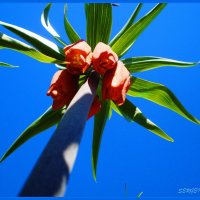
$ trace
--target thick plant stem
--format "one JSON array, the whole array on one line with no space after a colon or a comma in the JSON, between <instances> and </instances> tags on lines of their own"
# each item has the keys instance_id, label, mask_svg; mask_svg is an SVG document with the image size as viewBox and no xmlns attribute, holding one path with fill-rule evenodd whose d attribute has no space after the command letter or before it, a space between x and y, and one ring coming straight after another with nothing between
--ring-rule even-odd
<instances>
[{"instance_id":1,"label":"thick plant stem","mask_svg":"<svg viewBox=\"0 0 200 200\"><path fill-rule=\"evenodd\" d=\"M19 195L20 197L27 196L49 196L60 197L64 196L71 171L75 162L78 150L79 144L81 140L83 131L87 118L88 113L97 89L98 83L98 75L94 72L90 77L86 83L84 83L69 105L66 112L63 117L49 142L40 157L27 180Z\"/></svg>"}]
</instances>

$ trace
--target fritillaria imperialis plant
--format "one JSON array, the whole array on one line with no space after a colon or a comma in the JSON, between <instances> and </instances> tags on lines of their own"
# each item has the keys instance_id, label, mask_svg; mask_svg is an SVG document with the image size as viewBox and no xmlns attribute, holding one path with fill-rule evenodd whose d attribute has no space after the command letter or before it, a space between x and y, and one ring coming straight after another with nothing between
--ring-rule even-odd
<instances>
[{"instance_id":1,"label":"fritillaria imperialis plant","mask_svg":"<svg viewBox=\"0 0 200 200\"><path fill-rule=\"evenodd\" d=\"M47 5L42 14L41 20L44 27L53 37L58 43L54 43L32 32L20 27L0 21L0 25L14 33L30 44L27 44L0 32L0 45L1 49L9 49L17 51L33 58L41 62L54 64L59 69L54 75L46 95L53 97L53 103L48 110L35 121L21 134L0 160L2 161L21 145L29 139L39 133L59 123L67 107L81 86L94 71L98 74L99 82L95 97L88 115L88 119L94 116L94 126L92 154L93 174L96 179L96 169L101 139L107 119L111 117L112 111L116 112L131 122L135 122L164 139L173 142L173 139L168 135L154 123L145 117L139 108L134 105L131 101L127 99L127 96L143 98L170 109L196 124L200 124L200 121L191 115L183 106L173 93L166 87L158 83L148 81L134 76L134 73L146 71L165 66L188 67L197 65L199 63L191 62L184 62L160 57L146 56L126 58L121 59L134 43L139 36L161 11L166 7L166 3L159 3L145 15L138 20L136 20L142 6L141 2L135 9L127 22L124 26L114 38L110 40L110 36L112 25L112 4L85 4L86 22L86 38L82 39L74 29L67 18L67 7L64 8L64 25L66 33L72 44L67 44L59 35L51 25L49 21L49 12L51 4ZM5 66L14 67L6 63L0 62L0 65Z\"/></svg>"}]
</instances>

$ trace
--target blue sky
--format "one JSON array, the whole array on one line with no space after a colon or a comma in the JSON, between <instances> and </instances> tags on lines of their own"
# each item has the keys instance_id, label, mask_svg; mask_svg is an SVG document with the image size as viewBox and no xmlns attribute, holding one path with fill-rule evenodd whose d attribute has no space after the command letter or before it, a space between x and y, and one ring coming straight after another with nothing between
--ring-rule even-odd
<instances>
[{"instance_id":1,"label":"blue sky","mask_svg":"<svg viewBox=\"0 0 200 200\"><path fill-rule=\"evenodd\" d=\"M200 126L194 124L166 109L145 100L137 98L130 99L142 110L144 114L168 133L176 141L173 143L167 142L134 123L129 123L115 113L107 124L103 137L100 153L96 184L92 178L91 159L91 151L93 119L88 121L85 129L77 160L68 185L67 197L84 197L92 199L96 197L117 198L126 199L125 184L127 188L128 195L132 200L142 191L142 197L159 197L200 197L200 187L199 181L200 177L199 147L200 139ZM16 69L0 68L0 86L1 94L0 103L1 107L0 146L0 156L4 153L9 146L25 128L51 105L51 98L47 97L46 93L53 75L56 69L53 65L40 63L32 59L11 50L1 50L0 60L20 67ZM141 56L158 56L186 61L200 61L200 55L200 4L170 3L149 27L145 30L131 49L124 57ZM30 140L0 165L0 197L17 195L23 184L53 132L53 127ZM162 83L172 90L190 112L200 119L200 111L199 104L200 66L197 67L184 69L178 68L162 68L138 74L136 76L152 81ZM20 26L39 34L53 41L51 37L41 25L40 16L46 4L42 3L11 3L1 3L0 20ZM83 4L69 4L68 16L70 21L83 39L85 38L85 20ZM113 7L113 28L111 38L115 35L129 17L137 4L122 4L118 7ZM63 3L55 3L52 8L50 18L52 24L59 33L66 39L63 24ZM183 194L177 193L184 188L199 188L199 192L195 194L187 193ZM156 4L145 4L140 16L145 13ZM13 36L15 35L0 27L0 31Z\"/></svg>"}]
</instances>

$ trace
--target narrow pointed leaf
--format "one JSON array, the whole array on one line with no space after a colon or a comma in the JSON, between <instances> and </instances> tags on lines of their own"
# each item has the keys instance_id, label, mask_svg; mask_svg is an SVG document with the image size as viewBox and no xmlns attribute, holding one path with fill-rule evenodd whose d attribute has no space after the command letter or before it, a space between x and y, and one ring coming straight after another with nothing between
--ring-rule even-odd
<instances>
[{"instance_id":1,"label":"narrow pointed leaf","mask_svg":"<svg viewBox=\"0 0 200 200\"><path fill-rule=\"evenodd\" d=\"M138 97L146 99L153 102L157 104L165 107L179 114L189 120L195 123L200 124L200 121L191 115L184 107L181 103L176 97L168 88L163 85L145 80L139 78L133 77L132 78L131 82L132 82L131 86L127 94L134 97Z\"/></svg>"},{"instance_id":2,"label":"narrow pointed leaf","mask_svg":"<svg viewBox=\"0 0 200 200\"><path fill-rule=\"evenodd\" d=\"M64 8L64 25L66 33L71 43L74 43L80 40L81 39L77 32L76 32L70 23L67 18L67 5L65 5Z\"/></svg>"},{"instance_id":3,"label":"narrow pointed leaf","mask_svg":"<svg viewBox=\"0 0 200 200\"><path fill-rule=\"evenodd\" d=\"M164 9L167 4L165 3L159 3L148 13L143 17L135 23L129 27L126 31L118 40L113 43L112 44L111 46L114 52L120 57L122 57L130 48L139 36L148 26L160 12Z\"/></svg>"},{"instance_id":4,"label":"narrow pointed leaf","mask_svg":"<svg viewBox=\"0 0 200 200\"><path fill-rule=\"evenodd\" d=\"M36 34L32 32L18 26L17 26L0 21L0 25L4 26L7 29L19 36L26 41L36 48L38 50L44 54L51 57L55 58L59 60L65 60L65 57L62 49L55 44L39 35Z\"/></svg>"},{"instance_id":5,"label":"narrow pointed leaf","mask_svg":"<svg viewBox=\"0 0 200 200\"><path fill-rule=\"evenodd\" d=\"M48 108L46 112L33 122L29 127L25 129L22 133L10 147L2 157L0 160L1 163L4 159L5 159L13 152L28 140L37 134L51 127L59 122L63 115L65 111L65 109L63 108L54 112L51 108L52 107Z\"/></svg>"},{"instance_id":6,"label":"narrow pointed leaf","mask_svg":"<svg viewBox=\"0 0 200 200\"><path fill-rule=\"evenodd\" d=\"M153 69L160 67L168 66L177 67L190 67L200 64L197 62L186 62L175 60L170 59L166 58L158 57L153 57L148 56L150 57L136 57L124 59L122 59L122 61L131 73L141 72Z\"/></svg>"},{"instance_id":7,"label":"narrow pointed leaf","mask_svg":"<svg viewBox=\"0 0 200 200\"><path fill-rule=\"evenodd\" d=\"M124 34L129 27L133 24L141 9L143 4L141 3L139 3L135 9L127 22L117 35L111 40L110 44L111 46Z\"/></svg>"},{"instance_id":8,"label":"narrow pointed leaf","mask_svg":"<svg viewBox=\"0 0 200 200\"><path fill-rule=\"evenodd\" d=\"M34 48L18 40L8 36L5 34L0 33L0 49L11 49L17 51L41 62L48 63L63 63L63 61L59 60L56 59L45 55Z\"/></svg>"},{"instance_id":9,"label":"narrow pointed leaf","mask_svg":"<svg viewBox=\"0 0 200 200\"><path fill-rule=\"evenodd\" d=\"M64 46L66 46L66 43L61 39L59 35L56 31L52 26L49 20L49 12L52 5L51 3L48 3L43 12L41 16L41 22L43 26L57 41Z\"/></svg>"},{"instance_id":10,"label":"narrow pointed leaf","mask_svg":"<svg viewBox=\"0 0 200 200\"><path fill-rule=\"evenodd\" d=\"M11 68L15 68L19 66L15 66L4 62L0 62L0 66Z\"/></svg>"},{"instance_id":11,"label":"narrow pointed leaf","mask_svg":"<svg viewBox=\"0 0 200 200\"><path fill-rule=\"evenodd\" d=\"M87 35L87 41L93 50L94 48L98 42L102 42L107 44L109 40L112 26L112 5L110 4L100 4L94 3L96 4L91 3L89 4L85 4L85 8L87 25L86 31Z\"/></svg>"},{"instance_id":12,"label":"narrow pointed leaf","mask_svg":"<svg viewBox=\"0 0 200 200\"><path fill-rule=\"evenodd\" d=\"M96 177L97 165L99 152L100 146L101 141L105 125L106 125L106 122L109 116L110 105L110 101L105 101L103 104L103 105L100 112L97 113L94 118L94 127L93 136L92 153L92 162L93 176L96 181Z\"/></svg>"},{"instance_id":13,"label":"narrow pointed leaf","mask_svg":"<svg viewBox=\"0 0 200 200\"><path fill-rule=\"evenodd\" d=\"M125 102L122 106L118 106L113 103L112 104L113 109L119 114L123 116L129 121L133 122L134 121L137 123L150 131L155 134L166 140L173 142L173 139L169 136L161 129L154 123L145 117L141 111L133 104L132 104L127 98Z\"/></svg>"}]
</instances>

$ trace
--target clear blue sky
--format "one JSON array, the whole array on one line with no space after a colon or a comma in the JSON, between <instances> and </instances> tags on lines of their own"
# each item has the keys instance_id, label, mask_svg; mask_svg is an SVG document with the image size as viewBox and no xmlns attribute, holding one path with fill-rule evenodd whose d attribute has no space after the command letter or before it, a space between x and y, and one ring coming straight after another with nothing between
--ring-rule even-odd
<instances>
[{"instance_id":1,"label":"clear blue sky","mask_svg":"<svg viewBox=\"0 0 200 200\"><path fill-rule=\"evenodd\" d=\"M176 114L164 108L142 99L132 98L133 102L142 110L144 114L167 132L176 141L173 143L167 142L134 123L129 123L114 113L111 119L107 124L103 137L100 153L96 184L93 179L91 165L91 151L93 119L89 120L85 129L77 161L71 176L66 197L86 197L90 199L97 197L117 198L126 199L125 184L127 188L128 196L134 198L142 191L144 197L185 197L200 197L200 164L199 160L200 132L200 127L190 122ZM1 107L0 146L0 156L4 153L9 146L26 127L49 107L52 98L45 96L52 76L57 69L53 65L43 64L11 50L0 50L0 60L20 67L16 69L0 68L0 88L1 94L0 103ZM164 10L140 37L132 48L124 57L141 56L158 56L186 61L200 61L200 4L185 4L175 3L167 6ZM0 197L7 196L16 196L18 193L54 130L52 128L30 140L0 165ZM191 113L200 119L200 109L199 105L200 97L199 89L200 83L200 66L185 69L179 68L161 68L136 75L148 80L164 84L173 91ZM40 23L40 16L46 4L42 3L28 3L24 4L16 3L1 3L0 20L20 26L53 40ZM136 4L123 4L113 8L113 28L111 38L115 35L129 17ZM85 20L83 4L69 4L69 19L83 39L85 38ZM63 3L56 3L52 8L50 18L52 24L64 39L66 38L63 25ZM183 188L198 188L199 192L195 194L179 194L178 190ZM147 12L155 4L146 4L142 10L141 15ZM6 30L0 27L0 31L14 36Z\"/></svg>"}]
</instances>

